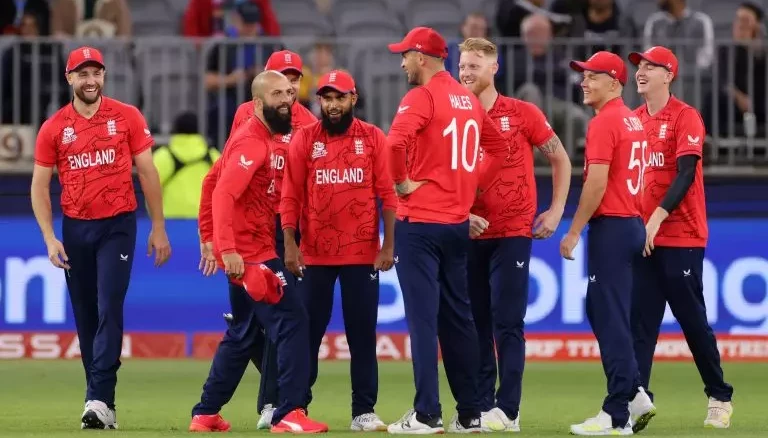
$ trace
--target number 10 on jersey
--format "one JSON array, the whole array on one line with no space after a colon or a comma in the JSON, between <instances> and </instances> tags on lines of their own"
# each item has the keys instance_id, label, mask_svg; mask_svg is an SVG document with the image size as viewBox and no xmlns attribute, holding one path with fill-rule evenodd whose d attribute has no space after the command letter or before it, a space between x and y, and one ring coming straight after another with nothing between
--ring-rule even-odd
<instances>
[{"instance_id":1,"label":"number 10 on jersey","mask_svg":"<svg viewBox=\"0 0 768 438\"><path fill-rule=\"evenodd\" d=\"M473 172L477 162L479 151L479 146L480 136L478 124L474 119L471 118L466 120L462 129L461 148L461 162L463 169L470 173ZM459 142L458 136L457 121L455 116L449 125L443 130L443 138L450 134L452 143L451 152L451 170L458 170ZM474 145L472 153L472 160L470 164L467 159L467 146L470 129L474 131Z\"/></svg>"}]
</instances>

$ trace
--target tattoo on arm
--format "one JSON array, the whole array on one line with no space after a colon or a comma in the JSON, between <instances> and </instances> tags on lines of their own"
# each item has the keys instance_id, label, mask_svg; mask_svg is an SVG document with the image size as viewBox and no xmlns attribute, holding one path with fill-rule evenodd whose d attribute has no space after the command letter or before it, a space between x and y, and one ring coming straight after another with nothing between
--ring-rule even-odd
<instances>
[{"instance_id":1,"label":"tattoo on arm","mask_svg":"<svg viewBox=\"0 0 768 438\"><path fill-rule=\"evenodd\" d=\"M554 154L558 149L563 147L562 143L558 136L555 133L548 141L541 145L537 146L537 147L544 155L549 156Z\"/></svg>"}]
</instances>

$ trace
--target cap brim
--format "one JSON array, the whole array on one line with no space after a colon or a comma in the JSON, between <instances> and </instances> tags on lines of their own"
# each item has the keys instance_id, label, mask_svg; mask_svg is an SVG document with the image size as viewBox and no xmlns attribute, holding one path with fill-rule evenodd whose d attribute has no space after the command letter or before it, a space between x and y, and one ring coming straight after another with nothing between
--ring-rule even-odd
<instances>
[{"instance_id":1,"label":"cap brim","mask_svg":"<svg viewBox=\"0 0 768 438\"><path fill-rule=\"evenodd\" d=\"M288 72L294 72L300 75L304 74L303 73L302 70L297 67L291 66L290 67L286 67L282 69L278 70L280 72L284 74Z\"/></svg>"},{"instance_id":2,"label":"cap brim","mask_svg":"<svg viewBox=\"0 0 768 438\"><path fill-rule=\"evenodd\" d=\"M403 42L401 42L397 43L389 44L388 47L391 53L398 54L404 53L408 51L412 50L409 46Z\"/></svg>"},{"instance_id":3,"label":"cap brim","mask_svg":"<svg viewBox=\"0 0 768 438\"><path fill-rule=\"evenodd\" d=\"M338 92L342 94L354 93L357 91L354 89L347 89L333 85L328 84L330 85L325 85L317 89L316 95L320 95L328 89Z\"/></svg>"},{"instance_id":4,"label":"cap brim","mask_svg":"<svg viewBox=\"0 0 768 438\"><path fill-rule=\"evenodd\" d=\"M653 62L647 59L642 53L637 52L633 52L628 55L628 59L633 65L637 66L643 60L653 63Z\"/></svg>"},{"instance_id":5,"label":"cap brim","mask_svg":"<svg viewBox=\"0 0 768 438\"><path fill-rule=\"evenodd\" d=\"M75 71L87 65L88 64L93 64L102 68L105 69L105 65L101 62L92 59L88 59L81 62L72 67L73 68L68 69L66 73L71 73L69 72Z\"/></svg>"},{"instance_id":6,"label":"cap brim","mask_svg":"<svg viewBox=\"0 0 768 438\"><path fill-rule=\"evenodd\" d=\"M575 61L570 61L569 65L571 69L577 72L581 72L590 70L589 67L586 62L578 61L573 60Z\"/></svg>"}]
</instances>

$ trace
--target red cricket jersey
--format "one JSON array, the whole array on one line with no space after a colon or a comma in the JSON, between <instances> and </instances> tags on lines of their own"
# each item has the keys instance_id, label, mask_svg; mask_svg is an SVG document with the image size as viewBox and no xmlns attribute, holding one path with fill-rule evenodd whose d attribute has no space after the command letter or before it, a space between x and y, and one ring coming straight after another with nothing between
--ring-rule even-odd
<instances>
[{"instance_id":1,"label":"red cricket jersey","mask_svg":"<svg viewBox=\"0 0 768 438\"><path fill-rule=\"evenodd\" d=\"M383 210L396 211L396 201L391 178L388 172L385 134L377 127L355 118L346 134L330 137L319 122L298 130L295 134L290 146L288 163L285 174L280 210L283 229L294 228L300 214L301 250L306 264L319 265L372 264L380 248L379 229L379 216L377 198L381 200Z\"/></svg>"},{"instance_id":2,"label":"red cricket jersey","mask_svg":"<svg viewBox=\"0 0 768 438\"><path fill-rule=\"evenodd\" d=\"M35 163L40 166L57 168L62 189L61 206L64 214L71 218L88 220L105 218L136 210L137 204L132 177L133 157L150 148L154 142L145 120L138 108L103 96L97 113L88 119L79 114L71 103L64 106L42 125L36 139L35 154Z\"/></svg>"},{"instance_id":3,"label":"red cricket jersey","mask_svg":"<svg viewBox=\"0 0 768 438\"><path fill-rule=\"evenodd\" d=\"M686 155L695 155L701 159L705 130L701 115L697 110L672 96L665 107L654 116L650 116L644 104L635 111L643 124L648 142L648 152L645 153L643 182L642 205L643 218L647 221L655 209L660 205L677 174L677 158ZM657 246L684 247L705 247L708 239L702 159L696 165L694 180L682 201L661 225L654 241Z\"/></svg>"},{"instance_id":4,"label":"red cricket jersey","mask_svg":"<svg viewBox=\"0 0 768 438\"><path fill-rule=\"evenodd\" d=\"M273 148L271 134L265 125L258 118L251 118L230 138L219 161L218 177L212 194L211 203L214 252L218 259L222 254L238 252L246 262L261 263L277 257L275 249L274 170L271 158Z\"/></svg>"},{"instance_id":5,"label":"red cricket jersey","mask_svg":"<svg viewBox=\"0 0 768 438\"><path fill-rule=\"evenodd\" d=\"M553 137L554 133L541 110L531 103L500 95L488 113L508 143L510 150L510 154L484 193L476 200L471 212L489 221L489 228L477 239L486 239L519 236L532 237L532 229L537 206L537 195L534 168L533 148L543 145ZM480 161L484 162L484 154L481 150Z\"/></svg>"},{"instance_id":6,"label":"red cricket jersey","mask_svg":"<svg viewBox=\"0 0 768 438\"><path fill-rule=\"evenodd\" d=\"M589 123L586 137L584 179L586 181L589 164L609 164L609 172L606 190L599 206L592 217L605 216L632 217L641 217L639 206L642 173L643 145L646 141L644 130L641 122L625 104L621 98L615 98L604 105L597 114Z\"/></svg>"},{"instance_id":7,"label":"red cricket jersey","mask_svg":"<svg viewBox=\"0 0 768 438\"><path fill-rule=\"evenodd\" d=\"M198 229L201 242L213 242L213 226L212 203L212 198L214 189L219 178L219 174L222 160L218 159L209 170L204 179L202 184L201 195L198 217Z\"/></svg>"},{"instance_id":8,"label":"red cricket jersey","mask_svg":"<svg viewBox=\"0 0 768 438\"><path fill-rule=\"evenodd\" d=\"M486 187L509 154L508 144L475 96L461 85L446 72L438 72L426 85L414 88L403 97L391 126L387 140L390 151L390 164L391 174L395 182L403 182L407 177L414 181L427 181L424 185L409 195L399 198L397 213L399 219L407 218L413 222L456 224L468 220L470 209L475 200L478 187ZM479 154L481 145L487 157L482 175L478 168Z\"/></svg>"}]
</instances>

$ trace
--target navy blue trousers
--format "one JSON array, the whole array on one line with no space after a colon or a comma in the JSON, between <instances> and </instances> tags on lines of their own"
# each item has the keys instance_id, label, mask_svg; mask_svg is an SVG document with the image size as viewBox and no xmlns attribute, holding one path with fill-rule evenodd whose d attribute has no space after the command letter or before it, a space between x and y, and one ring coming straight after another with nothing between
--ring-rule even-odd
<instances>
[{"instance_id":1,"label":"navy blue trousers","mask_svg":"<svg viewBox=\"0 0 768 438\"><path fill-rule=\"evenodd\" d=\"M633 282L633 267L642 254L645 238L645 229L641 219L636 217L630 218L601 216L590 221L587 235L588 283L586 302L587 316L599 345L602 363L607 379L608 394L604 401L602 409L612 417L614 427L624 427L629 419L628 403L634 396L639 385L638 369L634 353L630 320Z\"/></svg>"},{"instance_id":2,"label":"navy blue trousers","mask_svg":"<svg viewBox=\"0 0 768 438\"><path fill-rule=\"evenodd\" d=\"M477 417L480 411L477 386L479 365L478 350L478 338L472 315L472 310L467 289L467 256L469 245L469 221L454 225L410 222L406 220L396 222L395 252L400 260L396 266L403 296L405 313L411 341L412 361L416 391L414 407L418 415L429 418L442 416L438 385L438 339L447 378L454 398L457 402L457 412L462 418Z\"/></svg>"},{"instance_id":3,"label":"navy blue trousers","mask_svg":"<svg viewBox=\"0 0 768 438\"><path fill-rule=\"evenodd\" d=\"M308 390L309 374L308 317L292 283L286 281L283 298L275 306L253 301L242 287L229 284L229 294L233 317L232 321L216 351L207 380L204 385L201 400L192 410L192 415L218 413L221 409L232 397L250 361L262 327L266 327L268 340L276 344L278 370L277 377L279 398L273 418L273 424L277 423L290 411L303 407L304 399ZM283 263L278 258L264 263L275 272L286 272Z\"/></svg>"},{"instance_id":4,"label":"navy blue trousers","mask_svg":"<svg viewBox=\"0 0 768 438\"><path fill-rule=\"evenodd\" d=\"M135 250L137 227L135 213L129 212L110 218L94 220L81 220L64 217L62 227L62 242L69 259L70 268L65 275L79 340L82 359L86 377L87 387L85 400L99 400L114 409L115 392L122 348L123 332L123 307L129 284Z\"/></svg>"},{"instance_id":5,"label":"navy blue trousers","mask_svg":"<svg viewBox=\"0 0 768 438\"><path fill-rule=\"evenodd\" d=\"M650 257L641 260L635 267L632 319L635 352L641 383L645 389L649 387L653 357L666 305L668 303L684 334L705 387L704 391L707 396L723 401L731 401L733 389L724 379L716 338L707 320L703 291L702 275L705 248L656 247ZM649 396L653 397L652 391L648 390Z\"/></svg>"},{"instance_id":6,"label":"navy blue trousers","mask_svg":"<svg viewBox=\"0 0 768 438\"><path fill-rule=\"evenodd\" d=\"M337 278L340 282L343 317L347 342L349 347L352 396L352 417L374 412L378 391L378 367L376 353L376 331L379 297L379 277L372 265L354 265L332 266L308 265L298 286L309 315L310 324L310 390L317 380L318 374L318 358L320 346L331 317L334 299L334 289ZM309 391L306 406L310 404L312 396Z\"/></svg>"},{"instance_id":7,"label":"navy blue trousers","mask_svg":"<svg viewBox=\"0 0 768 438\"><path fill-rule=\"evenodd\" d=\"M517 417L520 405L525 356L524 321L528 299L529 267L533 239L526 237L510 237L505 238L473 240L470 245L468 264L469 293L475 325L478 336L480 366L478 384L481 411L488 411L497 405L511 420ZM499 388L496 392L497 368L497 353Z\"/></svg>"}]
</instances>

